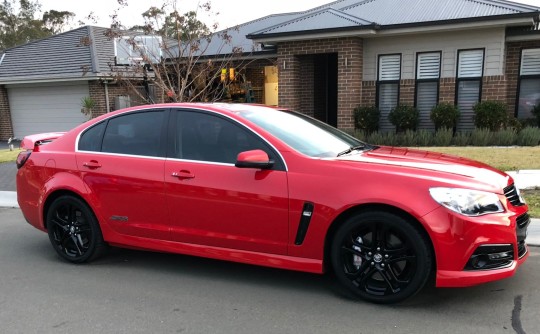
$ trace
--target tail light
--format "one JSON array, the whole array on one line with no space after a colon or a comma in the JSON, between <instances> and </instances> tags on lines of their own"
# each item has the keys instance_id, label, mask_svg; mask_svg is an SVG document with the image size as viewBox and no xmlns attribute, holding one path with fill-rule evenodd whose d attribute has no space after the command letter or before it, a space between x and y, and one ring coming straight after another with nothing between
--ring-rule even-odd
<instances>
[{"instance_id":1,"label":"tail light","mask_svg":"<svg viewBox=\"0 0 540 334\"><path fill-rule=\"evenodd\" d=\"M27 150L29 151L24 151L19 153L16 160L17 169L20 169L26 162L30 156L32 152L33 151Z\"/></svg>"}]
</instances>

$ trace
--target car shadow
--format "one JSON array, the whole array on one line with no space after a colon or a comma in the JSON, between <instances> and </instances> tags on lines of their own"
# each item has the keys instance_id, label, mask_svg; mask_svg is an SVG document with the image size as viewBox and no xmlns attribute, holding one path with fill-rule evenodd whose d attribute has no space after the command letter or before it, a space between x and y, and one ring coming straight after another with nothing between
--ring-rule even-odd
<instances>
[{"instance_id":1,"label":"car shadow","mask_svg":"<svg viewBox=\"0 0 540 334\"><path fill-rule=\"evenodd\" d=\"M226 284L233 284L253 288L267 288L314 295L319 295L337 298L343 302L372 305L364 301L351 298L334 282L332 275L328 274L322 275L271 268L225 261L182 255L133 250L111 247L104 256L90 263L82 265L86 270L92 267L106 268L108 270L124 270L152 275L164 274L197 280L203 279ZM450 306L493 303L494 297L514 293L506 290L511 288L513 284L508 287L504 281L495 282L467 288L435 288L433 279L428 282L426 287L415 296L401 303L383 307L413 310L442 310ZM51 250L49 244L44 240L34 245L35 253L41 255L45 261L57 264L65 262Z\"/></svg>"}]
</instances>

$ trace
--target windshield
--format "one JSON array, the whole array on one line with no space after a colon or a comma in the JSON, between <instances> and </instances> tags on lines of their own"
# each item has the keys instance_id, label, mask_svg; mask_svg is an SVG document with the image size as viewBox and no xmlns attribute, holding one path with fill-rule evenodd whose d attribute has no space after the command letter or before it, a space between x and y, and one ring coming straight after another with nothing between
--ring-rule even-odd
<instances>
[{"instance_id":1,"label":"windshield","mask_svg":"<svg viewBox=\"0 0 540 334\"><path fill-rule=\"evenodd\" d=\"M294 149L306 155L313 157L335 157L341 152L347 151L352 147L368 147L366 144L351 136L331 126L305 115L296 112L286 111L269 110L262 112L254 112L250 111L242 112L241 115L248 120L259 126L281 140Z\"/></svg>"}]
</instances>

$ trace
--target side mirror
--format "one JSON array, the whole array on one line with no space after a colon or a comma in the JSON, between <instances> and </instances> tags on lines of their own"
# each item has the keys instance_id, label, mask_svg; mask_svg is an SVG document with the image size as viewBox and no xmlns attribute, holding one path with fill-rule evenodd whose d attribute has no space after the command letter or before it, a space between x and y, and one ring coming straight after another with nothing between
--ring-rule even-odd
<instances>
[{"instance_id":1,"label":"side mirror","mask_svg":"<svg viewBox=\"0 0 540 334\"><path fill-rule=\"evenodd\" d=\"M238 154L237 159L235 166L239 168L248 168L265 169L269 169L273 167L274 163L269 157L267 153L261 150L253 150L249 151L245 151Z\"/></svg>"}]
</instances>

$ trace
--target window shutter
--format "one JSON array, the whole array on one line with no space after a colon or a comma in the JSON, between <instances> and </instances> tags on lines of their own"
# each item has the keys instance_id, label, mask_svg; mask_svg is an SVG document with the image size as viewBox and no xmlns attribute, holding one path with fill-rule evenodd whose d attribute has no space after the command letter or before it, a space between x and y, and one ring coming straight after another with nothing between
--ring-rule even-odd
<instances>
[{"instance_id":1,"label":"window shutter","mask_svg":"<svg viewBox=\"0 0 540 334\"><path fill-rule=\"evenodd\" d=\"M400 80L401 64L401 55L387 55L385 56L380 56L379 61L379 76L378 80L381 81Z\"/></svg>"},{"instance_id":2,"label":"window shutter","mask_svg":"<svg viewBox=\"0 0 540 334\"><path fill-rule=\"evenodd\" d=\"M479 101L480 97L480 80L475 80L473 81L461 81L458 85L458 96L457 105L460 109L461 113L460 121L458 125L458 130L465 130L467 131L475 129L474 120L474 115L473 106Z\"/></svg>"},{"instance_id":3,"label":"window shutter","mask_svg":"<svg viewBox=\"0 0 540 334\"><path fill-rule=\"evenodd\" d=\"M523 49L522 52L521 66L520 71L520 75L540 75L540 49Z\"/></svg>"},{"instance_id":4,"label":"window shutter","mask_svg":"<svg viewBox=\"0 0 540 334\"><path fill-rule=\"evenodd\" d=\"M417 85L416 107L419 113L420 118L419 127L422 128L435 128L431 120L430 116L432 108L437 104L438 100L438 82L434 81L428 82L419 82Z\"/></svg>"},{"instance_id":5,"label":"window shutter","mask_svg":"<svg viewBox=\"0 0 540 334\"><path fill-rule=\"evenodd\" d=\"M424 53L418 54L417 71L417 79L438 79L440 76L440 53Z\"/></svg>"},{"instance_id":6,"label":"window shutter","mask_svg":"<svg viewBox=\"0 0 540 334\"><path fill-rule=\"evenodd\" d=\"M468 50L466 51L460 51L459 53L458 74L458 78L469 78L482 77L483 71L483 60L484 54L483 50Z\"/></svg>"}]
</instances>

